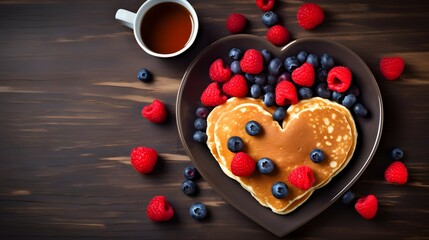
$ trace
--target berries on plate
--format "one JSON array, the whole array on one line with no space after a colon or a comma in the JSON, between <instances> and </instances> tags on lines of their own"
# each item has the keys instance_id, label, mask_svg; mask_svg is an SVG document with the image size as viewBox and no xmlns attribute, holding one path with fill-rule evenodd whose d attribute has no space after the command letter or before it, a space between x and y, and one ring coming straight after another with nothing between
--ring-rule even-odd
<instances>
[{"instance_id":1,"label":"berries on plate","mask_svg":"<svg viewBox=\"0 0 429 240\"><path fill-rule=\"evenodd\" d=\"M271 10L273 8L275 1L276 0L256 0L256 4L260 10L265 11L265 12Z\"/></svg>"},{"instance_id":2,"label":"berries on plate","mask_svg":"<svg viewBox=\"0 0 429 240\"><path fill-rule=\"evenodd\" d=\"M322 54L320 58L320 61L322 68L328 70L335 66L334 60L333 59L330 55L325 53L326 54Z\"/></svg>"},{"instance_id":3,"label":"berries on plate","mask_svg":"<svg viewBox=\"0 0 429 240\"><path fill-rule=\"evenodd\" d=\"M280 122L278 123L282 123L286 115L286 109L283 107L278 107L273 114L273 118L274 120Z\"/></svg>"},{"instance_id":4,"label":"berries on plate","mask_svg":"<svg viewBox=\"0 0 429 240\"><path fill-rule=\"evenodd\" d=\"M245 130L247 133L248 134L252 136L256 136L260 134L262 132L262 128L260 124L257 122L252 120L248 122L247 122L245 126Z\"/></svg>"},{"instance_id":5,"label":"berries on plate","mask_svg":"<svg viewBox=\"0 0 429 240\"><path fill-rule=\"evenodd\" d=\"M324 82L320 82L316 87L316 92L317 96L327 99L331 99L332 93L332 92L328 87L328 85Z\"/></svg>"},{"instance_id":6,"label":"berries on plate","mask_svg":"<svg viewBox=\"0 0 429 240\"><path fill-rule=\"evenodd\" d=\"M152 76L151 72L147 69L145 68L143 68L139 70L137 74L138 79L143 82L150 82L152 80Z\"/></svg>"},{"instance_id":7,"label":"berries on plate","mask_svg":"<svg viewBox=\"0 0 429 240\"><path fill-rule=\"evenodd\" d=\"M275 92L275 102L280 106L284 106L290 104L294 104L298 103L298 97L296 89L293 83L289 81L281 81L276 85Z\"/></svg>"},{"instance_id":8,"label":"berries on plate","mask_svg":"<svg viewBox=\"0 0 429 240\"><path fill-rule=\"evenodd\" d=\"M342 202L345 204L349 204L353 202L355 198L355 194L352 191L348 190L342 197Z\"/></svg>"},{"instance_id":9,"label":"berries on plate","mask_svg":"<svg viewBox=\"0 0 429 240\"><path fill-rule=\"evenodd\" d=\"M233 34L240 33L243 31L246 25L246 18L243 14L235 13L231 13L227 18L226 23L226 27L229 32Z\"/></svg>"},{"instance_id":10,"label":"berries on plate","mask_svg":"<svg viewBox=\"0 0 429 240\"><path fill-rule=\"evenodd\" d=\"M285 67L287 71L291 72L301 65L299 60L294 56L290 56L285 59Z\"/></svg>"},{"instance_id":11,"label":"berries on plate","mask_svg":"<svg viewBox=\"0 0 429 240\"><path fill-rule=\"evenodd\" d=\"M231 172L236 176L243 177L247 177L251 175L254 171L256 167L256 161L251 157L245 153L243 152L238 152L234 157L231 162Z\"/></svg>"},{"instance_id":12,"label":"berries on plate","mask_svg":"<svg viewBox=\"0 0 429 240\"><path fill-rule=\"evenodd\" d=\"M341 93L347 91L351 84L352 80L352 74L349 68L348 67L340 66L336 66L329 70L327 78L328 88L331 90L336 91Z\"/></svg>"},{"instance_id":13,"label":"berries on plate","mask_svg":"<svg viewBox=\"0 0 429 240\"><path fill-rule=\"evenodd\" d=\"M325 154L321 149L317 148L313 150L312 150L310 154L310 159L315 163L319 163L323 162L325 158Z\"/></svg>"},{"instance_id":14,"label":"berries on plate","mask_svg":"<svg viewBox=\"0 0 429 240\"><path fill-rule=\"evenodd\" d=\"M353 110L356 115L362 117L366 117L368 115L368 111L361 103L357 103L353 106Z\"/></svg>"},{"instance_id":15,"label":"berries on plate","mask_svg":"<svg viewBox=\"0 0 429 240\"><path fill-rule=\"evenodd\" d=\"M370 220L368 219L372 219L375 217L378 210L378 199L373 195L368 195L358 199L354 206L356 211L364 218Z\"/></svg>"},{"instance_id":16,"label":"berries on plate","mask_svg":"<svg viewBox=\"0 0 429 240\"><path fill-rule=\"evenodd\" d=\"M355 104L357 99L356 98L353 94L349 94L347 95L346 95L342 101L342 105L349 109Z\"/></svg>"},{"instance_id":17,"label":"berries on plate","mask_svg":"<svg viewBox=\"0 0 429 240\"><path fill-rule=\"evenodd\" d=\"M267 27L271 27L275 25L278 21L279 20L278 16L275 12L271 11L266 11L262 16L262 23Z\"/></svg>"},{"instance_id":18,"label":"berries on plate","mask_svg":"<svg viewBox=\"0 0 429 240\"><path fill-rule=\"evenodd\" d=\"M304 165L296 168L291 171L287 177L289 182L294 186L302 190L307 190L313 186L316 180L315 179L312 169L309 167Z\"/></svg>"},{"instance_id":19,"label":"berries on plate","mask_svg":"<svg viewBox=\"0 0 429 240\"><path fill-rule=\"evenodd\" d=\"M401 75L403 71L405 65L404 60L400 57L382 57L380 61L380 70L382 74L386 79L390 80L394 80L398 79Z\"/></svg>"},{"instance_id":20,"label":"berries on plate","mask_svg":"<svg viewBox=\"0 0 429 240\"><path fill-rule=\"evenodd\" d=\"M209 75L212 80L218 82L224 82L230 79L231 77L231 71L229 67L224 65L224 61L221 59L217 59L210 65L209 70Z\"/></svg>"},{"instance_id":21,"label":"berries on plate","mask_svg":"<svg viewBox=\"0 0 429 240\"><path fill-rule=\"evenodd\" d=\"M312 3L303 3L299 8L297 12L297 17L298 23L303 29L308 30L312 29L319 25L323 22L325 17L324 14L323 10L318 4Z\"/></svg>"},{"instance_id":22,"label":"berries on plate","mask_svg":"<svg viewBox=\"0 0 429 240\"><path fill-rule=\"evenodd\" d=\"M233 136L228 139L227 144L228 149L232 152L238 152L242 151L244 147L244 143L242 139L240 137L236 136Z\"/></svg>"},{"instance_id":23,"label":"berries on plate","mask_svg":"<svg viewBox=\"0 0 429 240\"><path fill-rule=\"evenodd\" d=\"M402 162L398 161L395 161L389 165L385 171L384 176L385 180L390 183L394 183L399 185L403 185L407 183L408 177L408 171L406 167Z\"/></svg>"},{"instance_id":24,"label":"berries on plate","mask_svg":"<svg viewBox=\"0 0 429 240\"><path fill-rule=\"evenodd\" d=\"M193 136L193 140L200 143L204 143L206 142L208 137L206 133L202 131L198 130L194 132Z\"/></svg>"},{"instance_id":25,"label":"berries on plate","mask_svg":"<svg viewBox=\"0 0 429 240\"><path fill-rule=\"evenodd\" d=\"M233 60L237 60L241 59L241 58L243 54L242 50L238 48L232 48L229 52L228 56Z\"/></svg>"},{"instance_id":26,"label":"berries on plate","mask_svg":"<svg viewBox=\"0 0 429 240\"><path fill-rule=\"evenodd\" d=\"M300 86L309 87L313 86L315 78L315 73L314 69L312 65L306 62L307 63L304 63L299 67L294 70L293 71L291 77L293 81L294 82Z\"/></svg>"},{"instance_id":27,"label":"berries on plate","mask_svg":"<svg viewBox=\"0 0 429 240\"><path fill-rule=\"evenodd\" d=\"M270 27L267 32L266 35L267 40L271 43L276 46L282 46L286 44L289 40L289 34L288 30L284 27L280 25L275 25L271 27Z\"/></svg>"},{"instance_id":28,"label":"berries on plate","mask_svg":"<svg viewBox=\"0 0 429 240\"><path fill-rule=\"evenodd\" d=\"M277 182L272 185L272 193L275 198L282 199L286 197L288 195L289 191L288 186L283 182Z\"/></svg>"},{"instance_id":29,"label":"berries on plate","mask_svg":"<svg viewBox=\"0 0 429 240\"><path fill-rule=\"evenodd\" d=\"M271 159L267 158L262 158L258 160L257 164L257 168L259 172L263 174L267 174L271 173L274 169L275 167L274 163Z\"/></svg>"},{"instance_id":30,"label":"berries on plate","mask_svg":"<svg viewBox=\"0 0 429 240\"><path fill-rule=\"evenodd\" d=\"M197 170L194 166L189 166L185 167L185 168L183 172L184 177L188 180L194 180L198 178L199 176L199 172Z\"/></svg>"},{"instance_id":31,"label":"berries on plate","mask_svg":"<svg viewBox=\"0 0 429 240\"><path fill-rule=\"evenodd\" d=\"M140 173L145 174L151 173L155 166L157 162L158 158L158 154L156 150L152 148L143 146L141 146L133 149L132 148L130 159L132 165L136 171Z\"/></svg>"},{"instance_id":32,"label":"berries on plate","mask_svg":"<svg viewBox=\"0 0 429 240\"><path fill-rule=\"evenodd\" d=\"M156 196L151 199L146 209L146 214L150 220L154 221L155 222L162 222L170 220L174 215L174 210L164 196Z\"/></svg>"},{"instance_id":33,"label":"berries on plate","mask_svg":"<svg viewBox=\"0 0 429 240\"><path fill-rule=\"evenodd\" d=\"M167 110L164 104L161 100L156 99L149 105L144 106L141 113L143 117L154 123L162 123L166 121L167 117Z\"/></svg>"},{"instance_id":34,"label":"berries on plate","mask_svg":"<svg viewBox=\"0 0 429 240\"><path fill-rule=\"evenodd\" d=\"M232 97L244 97L246 96L248 92L248 88L246 80L242 75L238 74L236 74L229 80L223 84L222 88L224 93L229 96Z\"/></svg>"},{"instance_id":35,"label":"berries on plate","mask_svg":"<svg viewBox=\"0 0 429 240\"><path fill-rule=\"evenodd\" d=\"M301 87L298 91L298 95L300 99L308 99L312 97L313 96L313 92L311 88L303 87Z\"/></svg>"},{"instance_id":36,"label":"berries on plate","mask_svg":"<svg viewBox=\"0 0 429 240\"><path fill-rule=\"evenodd\" d=\"M200 118L205 119L207 118L210 112L208 109L209 108L203 107L201 107L201 106L197 108L196 111L196 117Z\"/></svg>"},{"instance_id":37,"label":"berries on plate","mask_svg":"<svg viewBox=\"0 0 429 240\"><path fill-rule=\"evenodd\" d=\"M259 51L255 49L250 49L246 50L243 57L240 61L240 66L243 72L251 74L257 74L261 73L264 67L264 59L260 51Z\"/></svg>"},{"instance_id":38,"label":"berries on plate","mask_svg":"<svg viewBox=\"0 0 429 240\"><path fill-rule=\"evenodd\" d=\"M197 202L192 204L189 209L189 213L192 218L196 220L202 220L206 217L207 213L207 209L205 205L201 203Z\"/></svg>"},{"instance_id":39,"label":"berries on plate","mask_svg":"<svg viewBox=\"0 0 429 240\"><path fill-rule=\"evenodd\" d=\"M201 118L196 118L194 122L194 127L196 130L205 131L207 126L207 121L205 119Z\"/></svg>"},{"instance_id":40,"label":"berries on plate","mask_svg":"<svg viewBox=\"0 0 429 240\"><path fill-rule=\"evenodd\" d=\"M390 157L394 160L401 160L404 156L404 152L402 148L398 147L394 147L391 151L390 153Z\"/></svg>"},{"instance_id":41,"label":"berries on plate","mask_svg":"<svg viewBox=\"0 0 429 240\"><path fill-rule=\"evenodd\" d=\"M215 107L227 101L228 97L221 91L217 82L211 82L213 83L209 84L203 92L200 98L201 103L205 106Z\"/></svg>"},{"instance_id":42,"label":"berries on plate","mask_svg":"<svg viewBox=\"0 0 429 240\"><path fill-rule=\"evenodd\" d=\"M197 190L197 186L194 181L190 180L186 180L182 182L181 187L182 192L190 196L195 194Z\"/></svg>"}]
</instances>

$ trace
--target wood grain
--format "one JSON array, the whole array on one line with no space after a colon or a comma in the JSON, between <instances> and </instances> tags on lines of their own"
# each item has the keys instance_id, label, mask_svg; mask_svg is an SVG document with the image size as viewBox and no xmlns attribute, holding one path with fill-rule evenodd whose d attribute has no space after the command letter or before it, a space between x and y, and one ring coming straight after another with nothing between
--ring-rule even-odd
<instances>
[{"instance_id":1,"label":"wood grain","mask_svg":"<svg viewBox=\"0 0 429 240\"><path fill-rule=\"evenodd\" d=\"M131 31L114 20L114 15L118 7L136 11L143 1L94 0L88 1L57 1L12 0L0 2L0 239L86 239L101 238L134 239L277 239L274 235L260 227L231 207L203 179L197 182L201 192L195 197L187 197L179 191L184 167L191 164L179 140L174 116L176 95L180 80L193 58L210 43L229 34L224 26L225 19L230 12L242 12L248 19L247 33L264 36L266 29L260 21L261 12L252 1L191 1L200 19L200 31L195 45L182 55L172 59L157 59L146 54L137 46ZM376 77L382 93L385 110L385 122L382 140L373 161L352 189L360 195L375 193L380 199L380 209L376 219L369 221L360 218L351 207L338 202L286 238L295 239L429 239L427 220L429 216L429 164L427 160L429 107L429 31L428 1L380 1L354 0L350 1L317 1L326 12L326 21L313 31L303 31L297 24L295 13L302 1L277 1L275 11L280 14L282 24L288 28L293 39L308 37L321 37L338 41L356 52L368 65ZM383 179L383 171L390 162L386 153L394 146L400 146L407 152L404 161L409 169L409 183L404 186L389 185ZM155 147L160 153L160 161L153 173L147 176L138 175L129 164L129 154L132 148L140 145ZM176 211L176 216L170 223L152 224L145 216L145 206L152 196L163 194L169 199ZM386 81L379 72L378 64L380 57L393 55L402 56L407 64L404 73L399 81ZM156 98L162 99L167 105L170 115L169 121L162 125L151 124L140 116L141 107ZM197 200L209 206L210 218L198 223L188 216L188 207ZM156 79L150 84L140 83L135 76L140 67L151 69Z\"/></svg>"}]
</instances>

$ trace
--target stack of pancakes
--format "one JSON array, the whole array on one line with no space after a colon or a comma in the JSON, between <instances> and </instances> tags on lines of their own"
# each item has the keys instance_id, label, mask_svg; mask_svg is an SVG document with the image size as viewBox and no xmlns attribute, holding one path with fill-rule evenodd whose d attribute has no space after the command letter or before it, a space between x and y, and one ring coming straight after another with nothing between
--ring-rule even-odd
<instances>
[{"instance_id":1,"label":"stack of pancakes","mask_svg":"<svg viewBox=\"0 0 429 240\"><path fill-rule=\"evenodd\" d=\"M352 156L356 146L357 138L357 132L353 118L348 109L337 103L317 97L303 101L289 107L285 119L281 124L273 119L274 107L267 107L260 99L246 98L231 98L226 102L213 109L207 119L207 133L208 137L207 144L211 152L225 174L238 182L262 205L268 207L274 212L280 214L288 214L307 200L316 189L325 185L346 166ZM228 139L233 136L239 136L243 141L245 146L243 150L255 160L265 157L269 158L275 163L275 170L269 174L262 174L256 171L249 177L237 177L230 171L230 164L235 154L228 149L227 145ZM287 179L288 174L295 168L304 165L310 167L313 171L316 181L312 188L303 191L289 183ZM289 192L285 199L276 199L271 192L272 185L279 181L287 183ZM251 136L246 133L245 126L250 120L257 121L262 127L262 133L257 136ZM320 163L313 163L310 158L310 152L316 148L322 149L325 154L325 160Z\"/></svg>"}]
</instances>

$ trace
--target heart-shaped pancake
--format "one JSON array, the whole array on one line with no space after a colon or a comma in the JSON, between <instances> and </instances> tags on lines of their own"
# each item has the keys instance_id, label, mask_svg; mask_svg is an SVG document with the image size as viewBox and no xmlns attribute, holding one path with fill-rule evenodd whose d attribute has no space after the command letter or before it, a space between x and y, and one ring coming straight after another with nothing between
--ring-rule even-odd
<instances>
[{"instance_id":1,"label":"heart-shaped pancake","mask_svg":"<svg viewBox=\"0 0 429 240\"><path fill-rule=\"evenodd\" d=\"M213 109L208 118L208 126L207 131L208 139L207 144L209 148L225 174L239 182L262 205L270 208L274 212L281 214L286 214L292 211L307 200L316 189L325 185L347 165L356 147L357 133L353 118L348 109L334 102L320 98L314 98L302 101L288 108L287 115L281 126L272 116L274 109L265 106L262 101L249 98L231 98L225 103ZM271 174L262 174L256 171L249 177L238 177L233 174L230 169L231 162L235 154L228 149L227 144L228 138L238 135L243 141L245 145L244 151L255 160L265 157L272 159L277 169ZM288 182L288 174L298 166L307 166L311 168L317 181L309 190L301 190ZM279 181L284 182L289 186L289 193L285 199L276 199L271 192L272 184ZM244 131L246 123L253 120L258 122L263 127L263 134L256 136L251 136ZM321 163L314 163L310 158L310 152L316 148L322 149L326 156L325 160Z\"/></svg>"}]
</instances>

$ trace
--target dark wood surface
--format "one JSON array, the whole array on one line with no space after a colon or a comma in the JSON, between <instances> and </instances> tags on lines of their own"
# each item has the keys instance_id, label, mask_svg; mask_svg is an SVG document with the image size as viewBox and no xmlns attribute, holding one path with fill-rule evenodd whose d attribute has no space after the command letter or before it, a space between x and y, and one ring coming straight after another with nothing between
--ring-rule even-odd
<instances>
[{"instance_id":1,"label":"dark wood surface","mask_svg":"<svg viewBox=\"0 0 429 240\"><path fill-rule=\"evenodd\" d=\"M252 1L213 1L205 0L191 1L200 19L200 31L194 46L182 55L171 59L158 59L145 54L136 43L131 31L114 20L116 9L123 8L136 11L143 1L96 0L88 1L35 1L13 0L0 2L0 239L66 239L70 238L163 239L276 239L277 237L256 224L231 207L202 179L197 183L201 190L196 197L188 197L180 191L183 168L191 164L179 140L175 119L175 102L179 83L188 65L198 53L211 43L229 34L223 25L228 13L237 12L245 14L250 22L246 32L264 37L266 29L260 21L261 13ZM359 195L374 194L380 199L378 216L370 221L362 219L351 207L338 201L312 220L286 237L292 239L429 239L429 164L427 150L429 139L428 123L429 117L429 2L412 0L404 1L355 1L317 1L327 13L324 24L312 31L305 31L298 27L295 17L296 11L302 1L277 1L275 12L280 14L282 22L289 30L293 39L308 37L321 37L337 41L355 51L368 65L375 75L382 93L385 111L384 131L378 151L366 171L351 189ZM383 178L383 173L390 161L386 153L394 146L400 146L407 152L404 161L409 170L409 182L404 186L388 185ZM132 148L140 145L154 147L160 154L160 160L153 174L142 176L136 173L129 163L129 155ZM177 212L173 221L160 224L151 223L145 215L146 204L154 195L166 195ZM379 58L388 55L398 55L404 58L406 66L403 76L398 81L386 81L378 70ZM170 114L169 122L162 125L151 124L140 116L141 107L157 97L166 103ZM210 216L206 221L198 222L188 216L188 206L197 201L208 204ZM156 77L152 84L144 84L138 81L136 73L142 66L150 69Z\"/></svg>"}]
</instances>

